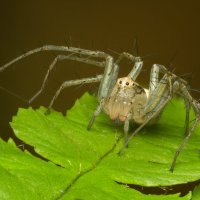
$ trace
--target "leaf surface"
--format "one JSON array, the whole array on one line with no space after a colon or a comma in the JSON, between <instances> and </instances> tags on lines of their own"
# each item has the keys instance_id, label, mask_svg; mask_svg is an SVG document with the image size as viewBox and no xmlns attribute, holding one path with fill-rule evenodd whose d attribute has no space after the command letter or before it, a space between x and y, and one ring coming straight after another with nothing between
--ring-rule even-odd
<instances>
[{"instance_id":1,"label":"leaf surface","mask_svg":"<svg viewBox=\"0 0 200 200\"><path fill-rule=\"evenodd\" d=\"M198 186L194 189L193 194L192 200L199 200L200 198L200 186Z\"/></svg>"},{"instance_id":2,"label":"leaf surface","mask_svg":"<svg viewBox=\"0 0 200 200\"><path fill-rule=\"evenodd\" d=\"M184 105L181 100L175 100L167 106L163 113L161 118L156 125L146 127L134 138L131 141L128 147L120 157L117 153L124 143L123 138L123 127L116 125L103 113L97 118L91 130L87 131L86 127L97 105L97 101L95 97L85 94L65 116L60 113L54 111L49 115L44 114L46 109L42 107L36 111L31 108L25 109L20 109L16 117L14 117L11 125L14 131L15 135L26 143L32 145L37 153L49 161L49 162L44 161L29 154L21 152L11 144L6 144L2 142L3 154L1 152L0 163L2 176L11 178L10 173L13 175L13 181L10 187L16 188L17 191L15 195L20 199L120 199L191 199L191 193L181 198L179 194L169 195L146 195L129 187L125 184L134 184L148 187L155 186L159 187L173 185L190 182L200 179L200 158L199 156L200 132L198 127L183 151L178 158L174 173L169 172L170 165L175 152L182 141L184 137L184 120L185 114ZM7 188L1 187L2 183L0 181L0 197L5 197L0 199L13 199L11 198L6 198L6 192ZM20 198L22 192L18 192L18 185L24 192L32 189L35 193L28 192L24 198ZM37 183L36 176L40 179ZM191 115L191 121L195 116ZM15 177L23 177L22 180ZM23 170L18 170L18 168L23 168ZM14 153L9 154L10 150ZM15 159L17 161L12 164Z\"/></svg>"}]
</instances>

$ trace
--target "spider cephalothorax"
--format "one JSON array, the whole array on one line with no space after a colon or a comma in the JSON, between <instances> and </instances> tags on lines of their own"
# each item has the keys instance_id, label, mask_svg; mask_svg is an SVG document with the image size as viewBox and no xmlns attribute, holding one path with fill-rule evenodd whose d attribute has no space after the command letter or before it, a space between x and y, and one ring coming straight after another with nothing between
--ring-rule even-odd
<instances>
[{"instance_id":1,"label":"spider cephalothorax","mask_svg":"<svg viewBox=\"0 0 200 200\"><path fill-rule=\"evenodd\" d=\"M147 102L148 95L148 91L143 88L140 86L129 77L125 77L123 78L119 78L116 83L110 95L106 100L103 107L104 107L105 112L109 115L112 120L118 120L122 122L124 122L128 119L129 119L136 123L143 123L145 120L145 114L143 111L144 107Z\"/></svg>"},{"instance_id":2,"label":"spider cephalothorax","mask_svg":"<svg viewBox=\"0 0 200 200\"><path fill-rule=\"evenodd\" d=\"M74 85L100 82L100 85L98 95L99 104L94 113L87 128L90 129L95 120L96 116L100 114L102 110L109 115L112 120L117 120L124 123L125 143L119 153L121 153L127 146L130 140L145 126L150 122L154 121L160 114L169 101L173 98L174 94L179 94L184 98L186 105L186 136L174 156L170 170L173 171L177 157L186 144L189 138L200 120L200 104L190 95L186 81L170 72L162 65L154 64L151 71L150 78L149 89L145 89L135 82L142 69L143 63L140 57L136 57L128 53L124 52L120 55L116 61L114 61L113 57L101 51L95 51L72 47L49 45L48 45L29 51L6 64L0 68L0 72L19 60L35 53L43 51L59 51L63 53L71 53L68 55L62 54L57 56L50 65L39 91L31 98L29 102L32 102L43 90L46 85L50 73L59 60L72 60L89 64L104 68L104 73L95 77L85 78L76 80L66 81L61 85L52 99L49 106L49 111L55 100L63 89ZM135 63L131 71L127 77L121 78L118 79L119 66L123 57ZM139 126L128 139L129 125L132 121L139 124ZM192 107L196 117L190 129L189 127L189 113L190 107ZM159 78L160 71L163 77ZM103 62L99 60L103 58Z\"/></svg>"}]
</instances>

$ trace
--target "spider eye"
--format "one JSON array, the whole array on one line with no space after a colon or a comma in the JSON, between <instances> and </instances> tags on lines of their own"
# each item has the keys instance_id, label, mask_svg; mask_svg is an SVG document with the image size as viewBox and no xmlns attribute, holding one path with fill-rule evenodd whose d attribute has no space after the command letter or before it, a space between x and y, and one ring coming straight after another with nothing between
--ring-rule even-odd
<instances>
[{"instance_id":1,"label":"spider eye","mask_svg":"<svg viewBox=\"0 0 200 200\"><path fill-rule=\"evenodd\" d=\"M129 82L126 82L127 87L129 84Z\"/></svg>"},{"instance_id":2,"label":"spider eye","mask_svg":"<svg viewBox=\"0 0 200 200\"><path fill-rule=\"evenodd\" d=\"M122 81L119 81L119 84L122 84Z\"/></svg>"}]
</instances>

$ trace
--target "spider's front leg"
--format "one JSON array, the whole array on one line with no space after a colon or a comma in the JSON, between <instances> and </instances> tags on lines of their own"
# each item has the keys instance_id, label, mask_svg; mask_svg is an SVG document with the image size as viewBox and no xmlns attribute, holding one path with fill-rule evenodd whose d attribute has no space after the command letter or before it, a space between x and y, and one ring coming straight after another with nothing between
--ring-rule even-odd
<instances>
[{"instance_id":1,"label":"spider's front leg","mask_svg":"<svg viewBox=\"0 0 200 200\"><path fill-rule=\"evenodd\" d=\"M116 61L116 63L118 66L120 62L125 58L129 60L134 63L134 66L130 73L129 72L128 77L129 77L133 78L131 79L135 81L138 76L139 75L141 71L143 66L143 62L141 58L139 57L134 56L127 52L122 52L124 53L121 53Z\"/></svg>"},{"instance_id":2,"label":"spider's front leg","mask_svg":"<svg viewBox=\"0 0 200 200\"><path fill-rule=\"evenodd\" d=\"M130 123L130 121L132 118L132 113L129 113L124 123L124 133L125 143L129 142L128 141L128 135ZM127 146L128 148L128 145Z\"/></svg>"},{"instance_id":3,"label":"spider's front leg","mask_svg":"<svg viewBox=\"0 0 200 200\"><path fill-rule=\"evenodd\" d=\"M113 62L113 58L112 57L108 57L106 61L107 61L106 64L102 81L101 82L98 92L98 96L99 104L94 112L88 125L87 129L90 130L94 122L96 117L100 114L103 109L104 105L104 103L109 96L111 91L115 84L117 79L119 70L119 66Z\"/></svg>"},{"instance_id":4,"label":"spider's front leg","mask_svg":"<svg viewBox=\"0 0 200 200\"><path fill-rule=\"evenodd\" d=\"M97 115L99 115L103 109L106 110L108 110L104 108L108 106L109 105L105 105L108 103L107 100L112 97L110 96L113 91L114 85L116 84L118 75L119 68L118 65L123 58L126 58L132 61L133 62L135 62L134 66L130 73L128 74L127 78L133 80L131 81L135 80L141 71L143 64L143 63L140 58L141 57L135 57L132 55L128 53L125 52L121 54L115 63L110 61L108 64L108 69L112 69L112 71L110 71L105 68L104 77L101 83L99 90L99 105L95 111L92 117L88 126L88 129L90 129ZM129 140L128 139L129 121L130 121L132 116L131 113L128 113L126 117L126 119L124 123L124 127L125 141ZM121 102L122 104L125 102Z\"/></svg>"},{"instance_id":5,"label":"spider's front leg","mask_svg":"<svg viewBox=\"0 0 200 200\"><path fill-rule=\"evenodd\" d=\"M73 47L62 46L50 45L46 45L29 51L17 57L1 67L0 68L0 72L4 71L5 70L10 66L20 60L27 57L39 52L46 51L58 51L64 53L72 53L69 55L58 55L53 61L49 67L49 68L44 78L41 88L36 93L29 101L29 103L33 101L34 99L40 95L42 91L43 91L48 79L50 73L55 66L58 61L63 60L74 60L80 62L86 63L97 66L103 67L107 68L104 70L108 72L104 73L104 78L102 79L106 79L106 76L110 73L111 69L108 67L106 67L110 61L111 63L112 57L105 53L101 51L95 51L84 49ZM106 88L101 84L102 85L100 88L100 93L105 96L106 92L107 94ZM94 59L103 59L107 61L100 62ZM105 89L105 92L102 91Z\"/></svg>"}]
</instances>

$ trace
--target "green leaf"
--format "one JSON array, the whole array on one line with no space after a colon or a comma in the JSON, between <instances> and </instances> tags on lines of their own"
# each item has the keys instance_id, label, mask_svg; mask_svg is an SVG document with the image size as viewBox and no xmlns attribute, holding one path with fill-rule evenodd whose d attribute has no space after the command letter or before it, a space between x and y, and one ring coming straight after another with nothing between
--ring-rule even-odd
<instances>
[{"instance_id":1,"label":"green leaf","mask_svg":"<svg viewBox=\"0 0 200 200\"><path fill-rule=\"evenodd\" d=\"M200 179L200 160L199 156L200 132L198 127L183 151L178 158L174 173L170 173L169 169L172 159L176 150L181 143L184 137L184 120L185 114L184 105L181 100L176 100L168 105L157 125L145 127L130 143L128 148L123 153L120 157L117 153L124 143L123 138L123 127L113 124L111 120L103 113L97 118L91 130L87 132L86 128L92 114L97 105L97 101L95 97L85 94L65 116L60 113L53 111L49 116L43 115L46 109L42 107L36 111L31 108L27 109L20 109L16 117L14 117L11 125L14 131L15 135L26 143L32 145L37 153L49 161L49 163L26 153L20 151L10 142L8 145L1 141L0 167L0 172L3 178L0 182L0 199L13 199L10 193L17 199L112 199L191 199L191 193L181 198L179 194L169 195L146 195L128 187L126 184L132 184L150 187L151 186L167 186L190 182ZM8 188L5 186L3 179L7 179L10 184Z\"/></svg>"},{"instance_id":2,"label":"green leaf","mask_svg":"<svg viewBox=\"0 0 200 200\"><path fill-rule=\"evenodd\" d=\"M193 197L192 200L199 200L200 198L200 186L198 186L194 189L193 193Z\"/></svg>"},{"instance_id":3,"label":"green leaf","mask_svg":"<svg viewBox=\"0 0 200 200\"><path fill-rule=\"evenodd\" d=\"M29 154L24 153L15 146L11 144L6 143L0 140L0 184L0 200L8 199L12 200L33 199L55 199L59 194L63 187L68 183L67 181L68 177L72 177L66 171L65 169L59 168L50 162L46 162Z\"/></svg>"}]
</instances>

